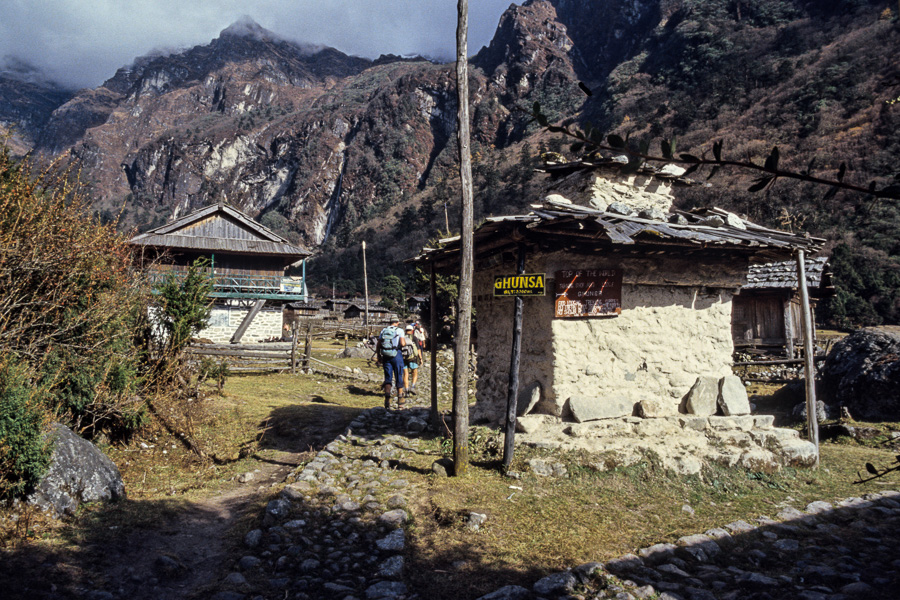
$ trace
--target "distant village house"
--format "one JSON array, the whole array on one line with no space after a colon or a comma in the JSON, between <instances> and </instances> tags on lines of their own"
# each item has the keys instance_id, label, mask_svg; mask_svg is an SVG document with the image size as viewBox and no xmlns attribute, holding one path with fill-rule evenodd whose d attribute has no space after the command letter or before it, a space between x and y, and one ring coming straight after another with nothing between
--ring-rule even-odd
<instances>
[{"instance_id":1,"label":"distant village house","mask_svg":"<svg viewBox=\"0 0 900 600\"><path fill-rule=\"evenodd\" d=\"M141 260L150 270L151 282L160 283L170 277L182 277L196 260L202 257L208 259L213 288L210 297L214 302L208 327L199 333L199 337L222 343L271 339L282 336L284 304L291 302L305 302L307 298L305 280L284 276L288 266L301 264L310 252L292 243L256 222L243 213L222 203L200 209L177 220L134 237L129 243L143 249Z\"/></svg>"}]
</instances>

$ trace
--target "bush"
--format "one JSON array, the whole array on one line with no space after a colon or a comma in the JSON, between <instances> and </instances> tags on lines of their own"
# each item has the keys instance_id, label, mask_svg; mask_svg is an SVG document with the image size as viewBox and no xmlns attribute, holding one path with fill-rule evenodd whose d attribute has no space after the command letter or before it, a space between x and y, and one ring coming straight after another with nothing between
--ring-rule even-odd
<instances>
[{"instance_id":1,"label":"bush","mask_svg":"<svg viewBox=\"0 0 900 600\"><path fill-rule=\"evenodd\" d=\"M191 265L183 278L177 276L174 271L158 289L157 303L160 309L159 316L166 335L165 353L172 357L177 357L188 344L191 338L208 325L211 312L211 302L208 296L212 290L212 278L208 272L209 260L205 258L199 258Z\"/></svg>"},{"instance_id":2,"label":"bush","mask_svg":"<svg viewBox=\"0 0 900 600\"><path fill-rule=\"evenodd\" d=\"M0 362L35 383L34 398L42 398L47 414L71 424L77 431L91 433L104 429L125 435L143 422L143 406L134 393L139 384L139 354L133 341L146 313L146 295L139 276L133 272L128 241L111 226L89 217L90 203L82 188L65 177L32 176L27 167L12 160L6 151L0 151Z\"/></svg>"},{"instance_id":3,"label":"bush","mask_svg":"<svg viewBox=\"0 0 900 600\"><path fill-rule=\"evenodd\" d=\"M50 452L42 437L43 426L47 417L39 392L29 385L27 373L28 368L15 363L7 356L0 363L0 500L6 500L29 492L38 482L49 464Z\"/></svg>"}]
</instances>

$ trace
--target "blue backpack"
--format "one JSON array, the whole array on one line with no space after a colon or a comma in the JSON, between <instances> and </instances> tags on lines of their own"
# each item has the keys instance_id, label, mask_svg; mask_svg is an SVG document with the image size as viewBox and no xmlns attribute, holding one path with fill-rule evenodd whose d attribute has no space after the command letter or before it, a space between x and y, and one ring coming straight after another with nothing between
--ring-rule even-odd
<instances>
[{"instance_id":1,"label":"blue backpack","mask_svg":"<svg viewBox=\"0 0 900 600\"><path fill-rule=\"evenodd\" d=\"M397 354L397 346L399 343L399 337L400 329L394 326L388 326L382 330L379 336L380 342L380 352L383 357L394 358Z\"/></svg>"}]
</instances>

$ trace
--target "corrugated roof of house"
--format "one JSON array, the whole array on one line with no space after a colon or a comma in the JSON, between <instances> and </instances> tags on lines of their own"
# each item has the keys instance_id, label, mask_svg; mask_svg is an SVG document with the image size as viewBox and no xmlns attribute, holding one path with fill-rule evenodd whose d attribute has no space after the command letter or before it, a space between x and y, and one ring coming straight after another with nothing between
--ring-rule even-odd
<instances>
[{"instance_id":1,"label":"corrugated roof of house","mask_svg":"<svg viewBox=\"0 0 900 600\"><path fill-rule=\"evenodd\" d=\"M824 243L823 239L766 228L717 208L690 211L675 211L665 216L665 220L608 212L560 201L548 201L533 206L530 214L488 218L474 233L476 259L515 248L520 241L540 242L544 247L563 247L569 243L611 247L644 246L659 250L719 249L733 251L744 251L752 255L754 261L769 261L789 258L795 250L803 250L810 254L817 252ZM442 240L444 247L439 249L426 248L413 261L441 263L459 253L460 241L458 236Z\"/></svg>"}]
</instances>

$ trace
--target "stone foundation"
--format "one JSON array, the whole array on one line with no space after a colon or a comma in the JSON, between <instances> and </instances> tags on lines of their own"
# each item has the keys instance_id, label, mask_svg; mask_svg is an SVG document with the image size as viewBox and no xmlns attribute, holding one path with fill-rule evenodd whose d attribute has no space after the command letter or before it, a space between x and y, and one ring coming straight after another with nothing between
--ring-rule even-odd
<instances>
[{"instance_id":1,"label":"stone foundation","mask_svg":"<svg viewBox=\"0 0 900 600\"><path fill-rule=\"evenodd\" d=\"M808 467L815 463L815 445L801 439L797 430L773 427L774 418L768 415L722 416L699 417L686 415L648 419L629 417L579 423L566 423L557 417L546 415L527 415L518 418L516 443L540 448L564 450L584 450L597 455L596 469L605 470L632 465L648 458L658 459L664 467L682 474L697 474L705 463L741 467L754 471L777 471L783 466Z\"/></svg>"},{"instance_id":2,"label":"stone foundation","mask_svg":"<svg viewBox=\"0 0 900 600\"><path fill-rule=\"evenodd\" d=\"M198 333L197 337L211 340L215 343L229 343L236 330L253 306L247 306L216 304L212 309L209 324L207 328ZM272 338L276 336L281 336L283 323L282 309L280 305L266 305L256 316L242 338L242 343L253 343Z\"/></svg>"}]
</instances>

